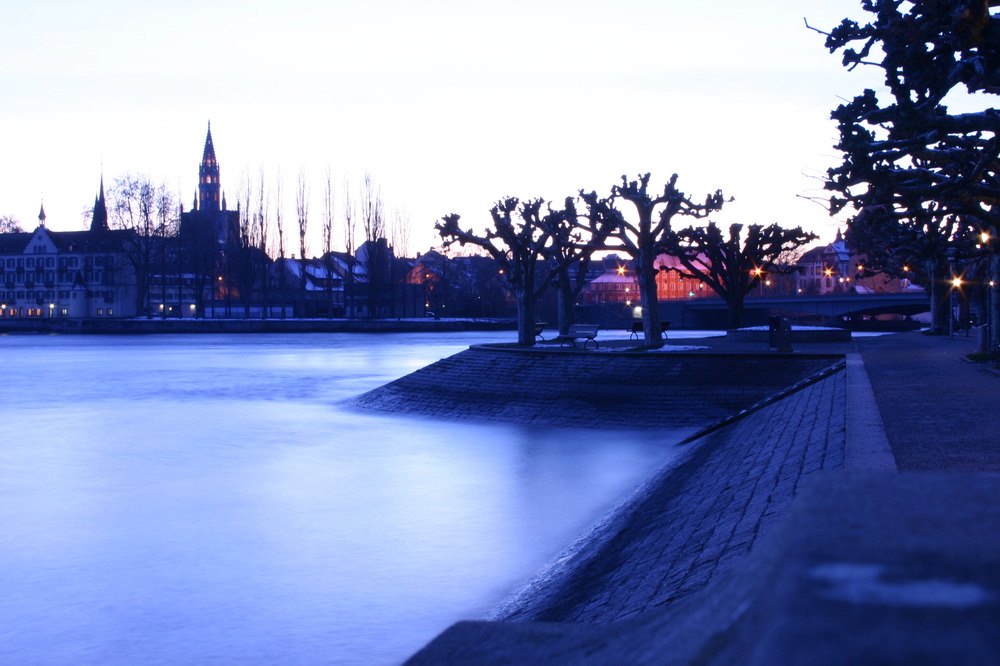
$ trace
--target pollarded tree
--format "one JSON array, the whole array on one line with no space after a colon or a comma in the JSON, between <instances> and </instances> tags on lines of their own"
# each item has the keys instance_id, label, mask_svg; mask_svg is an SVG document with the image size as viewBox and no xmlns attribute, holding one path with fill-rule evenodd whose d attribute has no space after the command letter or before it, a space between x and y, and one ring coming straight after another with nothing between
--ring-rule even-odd
<instances>
[{"instance_id":1,"label":"pollarded tree","mask_svg":"<svg viewBox=\"0 0 1000 666\"><path fill-rule=\"evenodd\" d=\"M552 241L543 253L553 275L552 286L556 292L557 304L558 329L560 334L568 334L570 326L575 322L575 301L587 283L587 275L594 252L600 249L606 244L607 238L613 229L613 225L606 217L600 218L581 217L577 215L574 200L568 196L565 201L566 220L577 220L576 224L558 224L552 226Z\"/></svg>"},{"instance_id":2,"label":"pollarded tree","mask_svg":"<svg viewBox=\"0 0 1000 666\"><path fill-rule=\"evenodd\" d=\"M677 174L673 175L659 195L651 196L647 189L650 173L645 173L636 181L629 181L622 175L622 185L614 186L610 198L600 200L595 192L580 194L590 210L588 217L610 227L607 244L603 249L624 251L633 259L639 286L645 345L651 347L662 346L660 317L658 304L655 260L671 229L671 221L678 215L700 218L720 209L725 201L721 191L706 196L704 204L696 203L676 187ZM615 207L615 199L627 200L635 208L637 219L631 220Z\"/></svg>"},{"instance_id":3,"label":"pollarded tree","mask_svg":"<svg viewBox=\"0 0 1000 666\"><path fill-rule=\"evenodd\" d=\"M826 187L835 193L831 201L831 213L850 205L857 211L879 209L882 220L895 218L904 242L914 244L930 233L936 238L938 266L946 262L943 251L961 252L962 238L988 232L995 246L1000 219L1000 114L985 101L1000 92L1000 20L990 15L998 0L862 0L862 8L874 16L868 24L847 20L825 35L830 52L842 51L844 66L870 65L882 68L890 99L883 101L870 88L831 113L839 126L843 164L829 170ZM994 247L991 263L993 279L992 349L1000 348L1000 292L1000 261ZM950 94L963 91L969 94L959 102L971 112L951 113L944 102ZM932 299L932 318L941 331L940 299ZM872 222L858 215L849 225L862 226ZM855 249L870 255L870 247L859 246ZM856 237L871 237L864 229ZM928 274L928 281L942 276Z\"/></svg>"},{"instance_id":4,"label":"pollarded tree","mask_svg":"<svg viewBox=\"0 0 1000 666\"><path fill-rule=\"evenodd\" d=\"M816 239L816 235L799 228L786 229L776 224L765 226L755 224L747 225L745 239L742 235L744 225L730 224L728 239L714 222L710 222L704 227L691 227L668 233L662 246L663 252L676 258L682 266L663 269L677 272L683 277L701 280L726 301L729 309L728 327L734 329L743 326L744 298L761 281L763 274L776 271L781 256Z\"/></svg>"},{"instance_id":5,"label":"pollarded tree","mask_svg":"<svg viewBox=\"0 0 1000 666\"><path fill-rule=\"evenodd\" d=\"M482 248L494 259L503 271L517 301L518 321L518 345L534 346L535 305L538 298L554 277L555 271L549 270L546 276L539 276L539 268L544 267L547 249L551 244L555 229L576 223L576 211L572 206L555 211L550 207L543 211L544 200L538 199L522 202L518 198L508 197L496 203L491 210L493 225L483 236L459 227L459 214L446 215L436 226L446 248L457 241L462 246L469 244Z\"/></svg>"}]
</instances>

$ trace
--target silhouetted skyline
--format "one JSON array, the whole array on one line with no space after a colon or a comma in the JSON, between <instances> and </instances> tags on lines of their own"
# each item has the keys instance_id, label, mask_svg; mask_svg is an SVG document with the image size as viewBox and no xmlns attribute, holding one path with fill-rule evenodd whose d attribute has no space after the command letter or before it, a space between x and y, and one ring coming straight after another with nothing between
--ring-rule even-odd
<instances>
[{"instance_id":1,"label":"silhouetted skyline","mask_svg":"<svg viewBox=\"0 0 1000 666\"><path fill-rule=\"evenodd\" d=\"M127 172L144 173L172 188L187 207L194 196L206 122L211 120L226 193L233 197L244 174L284 179L283 216L294 219L296 174L304 166L310 186L312 227L318 235L326 168L329 164L340 205L345 176L356 185L367 170L380 186L387 210L403 209L411 221L410 251L423 251L436 241L433 221L455 211L470 225L483 228L492 202L505 195L560 200L582 188L605 193L622 176L651 171L658 188L676 171L681 188L697 198L718 188L736 199L716 219L804 226L829 241L838 225L817 205L795 195L822 195L820 177L837 159L831 108L879 80L875 71L846 72L803 21L824 29L861 12L857 0L723 2L704 5L676 2L601 3L516 2L487 7L450 1L413 4L390 1L367 3L202 4L186 1L151 7L108 1L95 5L43 1L8 8L0 35L0 86L5 158L0 166L0 214L13 215L32 229L41 198L53 230L80 230L102 172L106 180Z\"/></svg>"}]
</instances>

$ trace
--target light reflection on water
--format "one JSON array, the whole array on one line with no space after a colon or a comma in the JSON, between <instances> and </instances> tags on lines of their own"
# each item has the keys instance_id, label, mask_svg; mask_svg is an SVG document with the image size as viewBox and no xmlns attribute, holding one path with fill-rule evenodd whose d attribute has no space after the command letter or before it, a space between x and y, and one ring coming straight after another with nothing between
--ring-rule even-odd
<instances>
[{"instance_id":1,"label":"light reflection on water","mask_svg":"<svg viewBox=\"0 0 1000 666\"><path fill-rule=\"evenodd\" d=\"M82 664L267 663L397 663L456 620L480 617L673 454L663 436L432 421L361 412L342 406L341 401L479 342L505 339L505 333L327 334L214 336L0 336L0 410L6 428L0 454L0 663Z\"/></svg>"}]
</instances>

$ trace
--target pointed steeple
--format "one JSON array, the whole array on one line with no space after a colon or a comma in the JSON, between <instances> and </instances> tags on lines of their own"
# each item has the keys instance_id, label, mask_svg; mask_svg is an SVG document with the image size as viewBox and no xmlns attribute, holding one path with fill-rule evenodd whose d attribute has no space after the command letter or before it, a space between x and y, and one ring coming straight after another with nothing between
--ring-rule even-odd
<instances>
[{"instance_id":1,"label":"pointed steeple","mask_svg":"<svg viewBox=\"0 0 1000 666\"><path fill-rule=\"evenodd\" d=\"M209 121L203 156L199 171L199 185L198 208L202 210L216 211L220 210L220 195L221 187L219 179L219 167L216 157L211 132L211 126Z\"/></svg>"},{"instance_id":2,"label":"pointed steeple","mask_svg":"<svg viewBox=\"0 0 1000 666\"><path fill-rule=\"evenodd\" d=\"M213 141L211 133L211 124L209 119L208 124L208 129L203 154L203 163L215 163L216 159Z\"/></svg>"},{"instance_id":3,"label":"pointed steeple","mask_svg":"<svg viewBox=\"0 0 1000 666\"><path fill-rule=\"evenodd\" d=\"M44 210L44 206L43 202L40 206L40 211L38 217L40 226L43 227L45 226L46 215Z\"/></svg>"},{"instance_id":4,"label":"pointed steeple","mask_svg":"<svg viewBox=\"0 0 1000 666\"><path fill-rule=\"evenodd\" d=\"M95 197L95 201L90 229L92 231L107 231L109 228L103 180L103 175L102 173L100 184L99 194Z\"/></svg>"}]
</instances>

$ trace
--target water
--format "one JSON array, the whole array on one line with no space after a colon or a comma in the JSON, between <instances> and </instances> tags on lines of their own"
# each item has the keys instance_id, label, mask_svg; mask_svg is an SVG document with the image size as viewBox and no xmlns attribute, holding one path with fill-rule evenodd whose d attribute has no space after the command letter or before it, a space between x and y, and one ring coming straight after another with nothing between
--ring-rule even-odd
<instances>
[{"instance_id":1,"label":"water","mask_svg":"<svg viewBox=\"0 0 1000 666\"><path fill-rule=\"evenodd\" d=\"M0 336L0 424L0 664L390 664L400 662L453 622L481 617L674 453L660 436L444 422L360 412L342 405L344 400L481 341L507 340L512 333L332 334L210 336Z\"/></svg>"}]
</instances>

